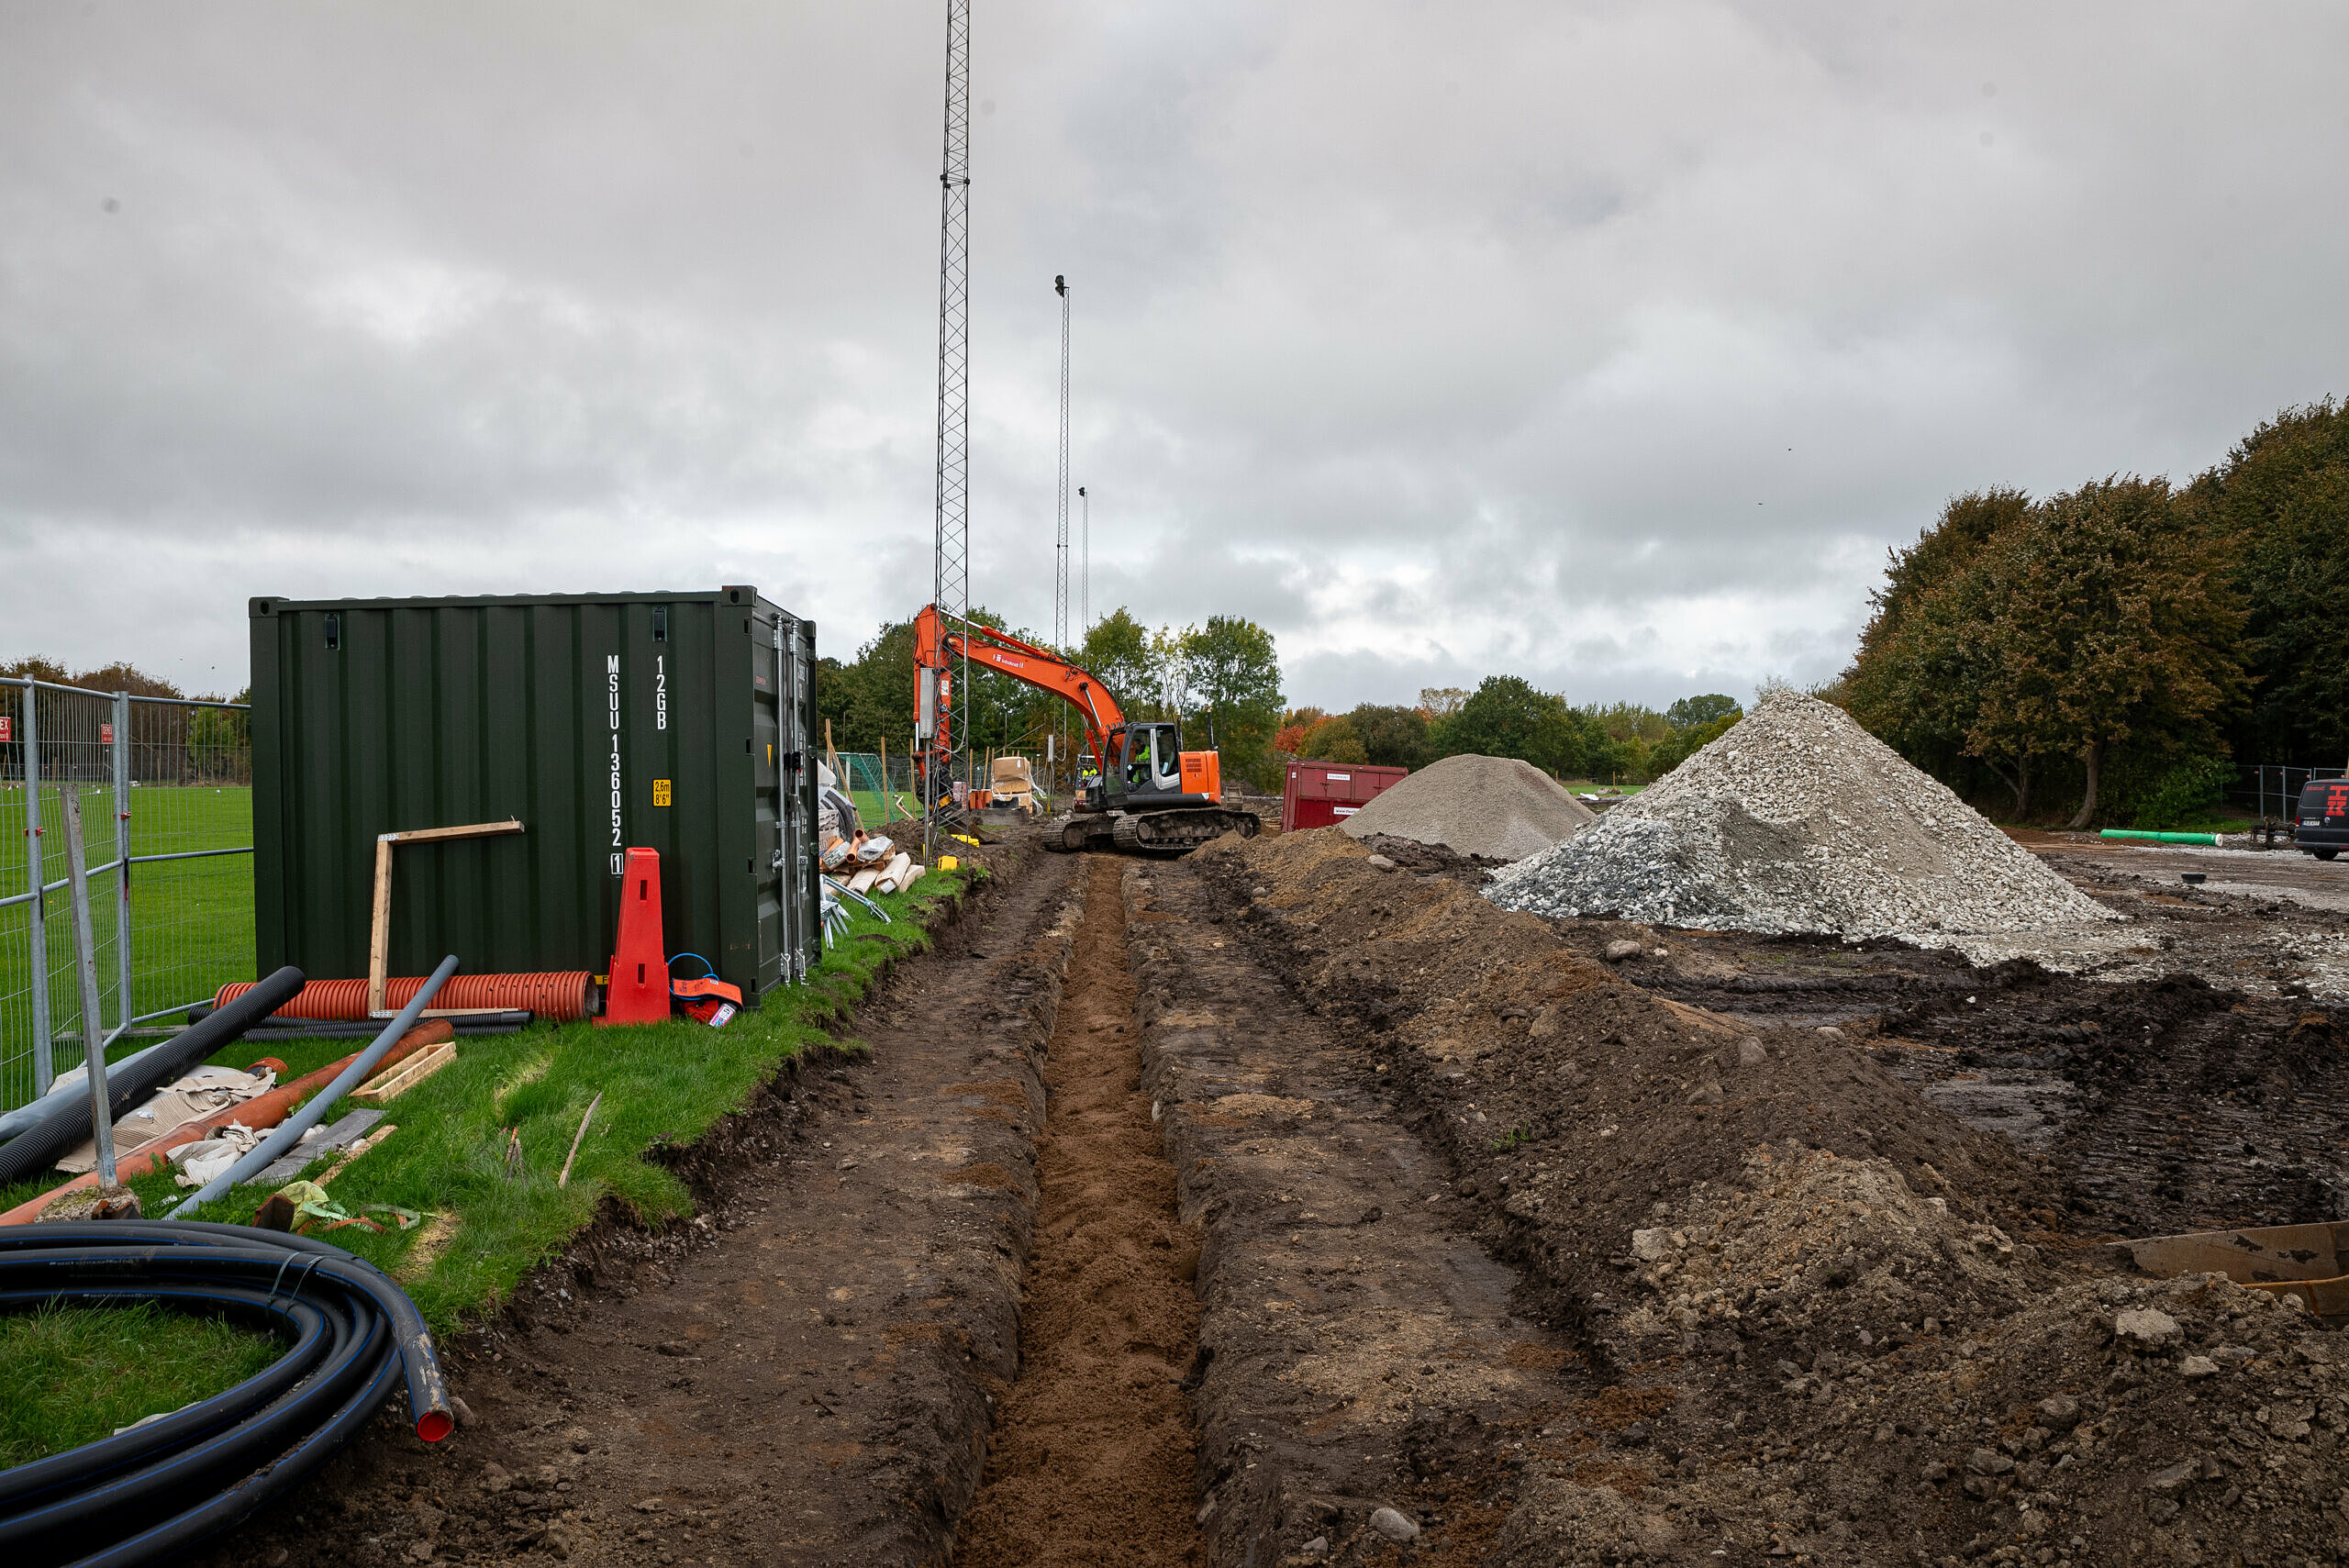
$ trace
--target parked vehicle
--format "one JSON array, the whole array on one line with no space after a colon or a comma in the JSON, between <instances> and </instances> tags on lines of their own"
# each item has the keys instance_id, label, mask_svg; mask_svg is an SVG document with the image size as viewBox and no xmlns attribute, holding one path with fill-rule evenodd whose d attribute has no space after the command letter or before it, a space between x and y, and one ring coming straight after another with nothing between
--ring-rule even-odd
<instances>
[{"instance_id":1,"label":"parked vehicle","mask_svg":"<svg viewBox=\"0 0 2349 1568\"><path fill-rule=\"evenodd\" d=\"M2296 816L2295 846L2321 861L2332 862L2344 847L2349 847L2349 777L2310 778L2301 791Z\"/></svg>"}]
</instances>

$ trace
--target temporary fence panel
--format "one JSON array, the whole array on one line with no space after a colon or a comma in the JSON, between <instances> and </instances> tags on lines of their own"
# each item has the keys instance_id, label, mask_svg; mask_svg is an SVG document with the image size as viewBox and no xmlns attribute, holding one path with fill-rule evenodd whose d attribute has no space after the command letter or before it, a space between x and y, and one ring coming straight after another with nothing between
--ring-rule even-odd
<instances>
[{"instance_id":1,"label":"temporary fence panel","mask_svg":"<svg viewBox=\"0 0 2349 1568\"><path fill-rule=\"evenodd\" d=\"M0 680L0 1108L19 1105L48 1089L60 1064L80 1059L84 1028L96 1028L103 1039L209 998L217 985L253 974L250 739L241 706L108 693L22 679ZM82 795L100 1018L84 1021L77 985L62 820L68 791Z\"/></svg>"},{"instance_id":2,"label":"temporary fence panel","mask_svg":"<svg viewBox=\"0 0 2349 1568\"><path fill-rule=\"evenodd\" d=\"M816 629L742 586L668 594L310 602L252 601L257 950L264 967L292 962L318 979L367 973L376 837L385 832L519 818L523 832L403 851L394 860L389 966L393 975L422 973L441 952L462 953L469 972L603 971L612 951L626 851L641 846L660 852L666 949L700 955L748 995L804 975L819 952L820 912L813 861Z\"/></svg>"},{"instance_id":3,"label":"temporary fence panel","mask_svg":"<svg viewBox=\"0 0 2349 1568\"><path fill-rule=\"evenodd\" d=\"M2341 766L2268 764L2237 764L2232 779L2223 792L2224 804L2233 811L2257 818L2258 827L2252 831L2261 841L2280 847L2290 843L2296 825L2296 810L2300 792L2311 779L2341 778L2345 771Z\"/></svg>"}]
</instances>

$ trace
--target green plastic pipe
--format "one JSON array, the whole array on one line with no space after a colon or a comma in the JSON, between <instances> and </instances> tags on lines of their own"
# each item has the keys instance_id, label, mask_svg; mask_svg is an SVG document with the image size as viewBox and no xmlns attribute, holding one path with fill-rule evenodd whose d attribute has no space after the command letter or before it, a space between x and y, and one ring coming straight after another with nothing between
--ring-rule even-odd
<instances>
[{"instance_id":1,"label":"green plastic pipe","mask_svg":"<svg viewBox=\"0 0 2349 1568\"><path fill-rule=\"evenodd\" d=\"M2216 847L2219 843L2219 837L2216 833L2172 832L2107 828L2100 831L2100 838L2203 845Z\"/></svg>"}]
</instances>

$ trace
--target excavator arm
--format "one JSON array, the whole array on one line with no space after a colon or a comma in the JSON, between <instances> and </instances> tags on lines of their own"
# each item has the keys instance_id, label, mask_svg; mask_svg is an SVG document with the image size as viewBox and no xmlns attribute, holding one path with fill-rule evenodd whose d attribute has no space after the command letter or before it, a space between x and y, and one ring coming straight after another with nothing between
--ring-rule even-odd
<instances>
[{"instance_id":1,"label":"excavator arm","mask_svg":"<svg viewBox=\"0 0 2349 1568\"><path fill-rule=\"evenodd\" d=\"M934 694L935 732L929 744L932 756L952 755L949 713L952 660L960 656L1063 698L1076 708L1085 726L1088 744L1104 778L1111 776L1109 734L1126 721L1113 696L1098 678L1049 651L996 629L971 622L951 624L933 604L921 610L915 620L915 657L918 683Z\"/></svg>"}]
</instances>

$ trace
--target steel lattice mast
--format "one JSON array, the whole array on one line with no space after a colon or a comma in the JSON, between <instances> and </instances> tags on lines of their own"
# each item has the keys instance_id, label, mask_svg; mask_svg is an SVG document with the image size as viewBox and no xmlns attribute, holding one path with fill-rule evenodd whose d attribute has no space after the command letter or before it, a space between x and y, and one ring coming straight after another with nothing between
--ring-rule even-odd
<instances>
[{"instance_id":1,"label":"steel lattice mast","mask_svg":"<svg viewBox=\"0 0 2349 1568\"><path fill-rule=\"evenodd\" d=\"M969 605L967 404L968 400L968 292L970 76L968 0L948 0L941 201L933 601L951 628L966 623ZM938 714L938 728L928 781L932 803L945 792L952 769L952 748L967 752L969 668L966 653Z\"/></svg>"},{"instance_id":2,"label":"steel lattice mast","mask_svg":"<svg viewBox=\"0 0 2349 1568\"><path fill-rule=\"evenodd\" d=\"M1069 648L1070 553L1069 508L1071 302L1064 275L1055 275L1054 286L1062 304L1060 377L1060 410L1057 506L1054 646L1063 650Z\"/></svg>"}]
</instances>

